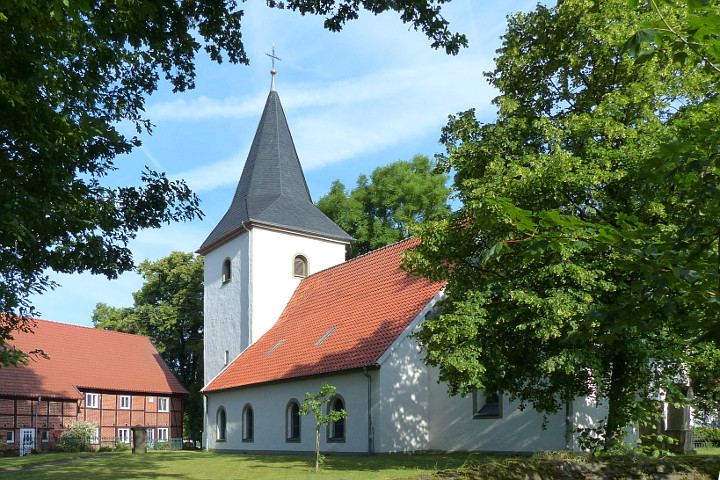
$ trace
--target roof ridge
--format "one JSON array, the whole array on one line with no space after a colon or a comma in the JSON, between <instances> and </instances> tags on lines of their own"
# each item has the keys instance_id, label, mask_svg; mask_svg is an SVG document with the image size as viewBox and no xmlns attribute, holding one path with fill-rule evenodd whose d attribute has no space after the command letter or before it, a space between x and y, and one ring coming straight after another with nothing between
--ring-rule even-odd
<instances>
[{"instance_id":1,"label":"roof ridge","mask_svg":"<svg viewBox=\"0 0 720 480\"><path fill-rule=\"evenodd\" d=\"M371 251L365 253L336 265L331 266L307 276L303 280L307 279L324 272L330 270L344 266L368 256L372 255L392 247L395 247L404 242L408 242L418 240L420 239L417 237L408 237L392 244L387 245Z\"/></svg>"},{"instance_id":2,"label":"roof ridge","mask_svg":"<svg viewBox=\"0 0 720 480\"><path fill-rule=\"evenodd\" d=\"M102 328L100 328L93 326L91 327L63 322L55 321L32 317L24 317L33 321L38 322L42 322L54 325L58 325L66 327L80 328L99 332L105 332L105 334L110 334L125 335L133 337L138 337L145 338L150 340L149 336L142 334L136 334Z\"/></svg>"}]
</instances>

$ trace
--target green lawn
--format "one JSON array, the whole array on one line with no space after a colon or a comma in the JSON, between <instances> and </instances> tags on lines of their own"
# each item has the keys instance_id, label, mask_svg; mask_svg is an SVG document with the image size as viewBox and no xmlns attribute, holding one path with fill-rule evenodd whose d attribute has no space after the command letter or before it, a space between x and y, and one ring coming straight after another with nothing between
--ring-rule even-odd
<instances>
[{"instance_id":1,"label":"green lawn","mask_svg":"<svg viewBox=\"0 0 720 480\"><path fill-rule=\"evenodd\" d=\"M215 454L205 452L173 451L169 452L151 452L145 455L121 454L57 465L40 466L31 470L7 473L2 472L29 461L18 457L0 458L0 480L28 479L39 480L112 480L125 479L236 480L345 479L352 480L405 478L458 467L464 464L477 462L481 457L475 454L380 455L369 457L330 456L326 458L326 465L318 475L314 473L314 456L248 455ZM59 457L41 454L27 457L39 462L44 458L56 462Z\"/></svg>"}]
</instances>

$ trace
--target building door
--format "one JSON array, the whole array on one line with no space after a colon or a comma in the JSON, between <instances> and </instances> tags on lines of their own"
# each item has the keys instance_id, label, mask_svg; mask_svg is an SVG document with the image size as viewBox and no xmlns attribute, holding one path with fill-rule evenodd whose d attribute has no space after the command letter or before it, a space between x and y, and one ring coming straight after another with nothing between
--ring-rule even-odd
<instances>
[{"instance_id":1,"label":"building door","mask_svg":"<svg viewBox=\"0 0 720 480\"><path fill-rule=\"evenodd\" d=\"M25 428L20 430L20 455L23 456L31 453L34 448L35 450L35 429L29 429Z\"/></svg>"},{"instance_id":2,"label":"building door","mask_svg":"<svg viewBox=\"0 0 720 480\"><path fill-rule=\"evenodd\" d=\"M147 448L151 450L154 446L154 432L155 432L154 428L149 428L147 429L146 440Z\"/></svg>"}]
</instances>

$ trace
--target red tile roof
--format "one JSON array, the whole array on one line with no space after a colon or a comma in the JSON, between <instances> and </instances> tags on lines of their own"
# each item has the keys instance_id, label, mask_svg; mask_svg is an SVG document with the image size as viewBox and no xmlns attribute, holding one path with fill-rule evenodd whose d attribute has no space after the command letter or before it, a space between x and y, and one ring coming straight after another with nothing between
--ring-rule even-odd
<instances>
[{"instance_id":1,"label":"red tile roof","mask_svg":"<svg viewBox=\"0 0 720 480\"><path fill-rule=\"evenodd\" d=\"M409 239L381 249L312 275L301 282L276 324L263 336L240 355L205 388L206 392L304 376L327 373L375 365L380 357L391 345L441 289L443 285L410 275L399 269L404 251L418 243L418 239ZM333 331L320 343L321 338L334 327Z\"/></svg>"},{"instance_id":2,"label":"red tile roof","mask_svg":"<svg viewBox=\"0 0 720 480\"><path fill-rule=\"evenodd\" d=\"M26 353L38 349L43 350L49 359L32 355L27 365L0 368L0 395L7 396L61 398L81 398L78 389L163 394L187 394L185 390L171 372L147 337L41 320L33 320L37 324L32 328L34 333L16 331L12 333L14 339L8 342L8 347L14 347Z\"/></svg>"}]
</instances>

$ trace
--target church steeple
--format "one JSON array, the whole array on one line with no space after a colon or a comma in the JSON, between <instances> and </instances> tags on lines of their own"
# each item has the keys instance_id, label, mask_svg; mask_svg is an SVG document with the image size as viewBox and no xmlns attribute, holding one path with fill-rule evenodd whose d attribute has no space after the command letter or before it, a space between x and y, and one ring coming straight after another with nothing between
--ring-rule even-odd
<instances>
[{"instance_id":1,"label":"church steeple","mask_svg":"<svg viewBox=\"0 0 720 480\"><path fill-rule=\"evenodd\" d=\"M299 160L274 82L273 72L273 82L247 159L230 208L197 251L203 254L240 234L251 224L277 227L327 238L348 243L352 238L321 212L312 202Z\"/></svg>"},{"instance_id":2,"label":"church steeple","mask_svg":"<svg viewBox=\"0 0 720 480\"><path fill-rule=\"evenodd\" d=\"M271 328L303 278L343 262L346 245L352 240L344 231L318 210L312 202L282 106L273 81L251 148L229 209L198 250L205 258L204 295L204 381L209 382L234 358Z\"/></svg>"}]
</instances>

